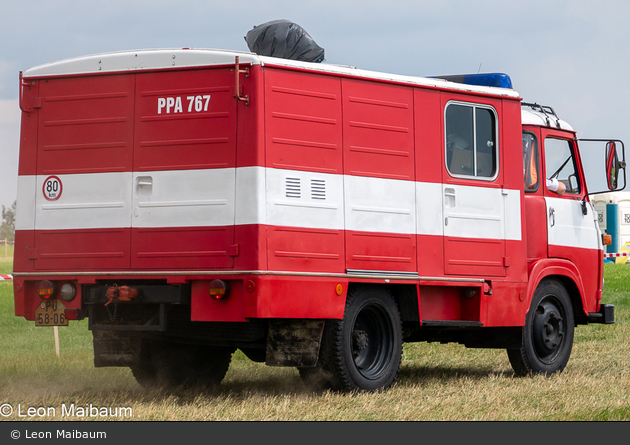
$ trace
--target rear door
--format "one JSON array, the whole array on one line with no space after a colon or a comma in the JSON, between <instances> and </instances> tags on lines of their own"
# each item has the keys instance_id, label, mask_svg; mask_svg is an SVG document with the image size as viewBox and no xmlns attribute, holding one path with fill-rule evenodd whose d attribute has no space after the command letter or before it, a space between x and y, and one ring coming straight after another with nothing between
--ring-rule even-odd
<instances>
[{"instance_id":1,"label":"rear door","mask_svg":"<svg viewBox=\"0 0 630 445\"><path fill-rule=\"evenodd\" d=\"M60 78L41 80L38 120L37 173L35 205L35 245L29 249L36 270L126 269L130 264L129 240L131 207L133 108L135 75L111 75L103 76Z\"/></svg>"},{"instance_id":2,"label":"rear door","mask_svg":"<svg viewBox=\"0 0 630 445\"><path fill-rule=\"evenodd\" d=\"M233 97L234 75L229 68L210 69L138 74L137 78L132 189L132 232L131 267L136 268L196 269L233 267L233 260L230 250L234 242L234 216L237 102Z\"/></svg>"}]
</instances>

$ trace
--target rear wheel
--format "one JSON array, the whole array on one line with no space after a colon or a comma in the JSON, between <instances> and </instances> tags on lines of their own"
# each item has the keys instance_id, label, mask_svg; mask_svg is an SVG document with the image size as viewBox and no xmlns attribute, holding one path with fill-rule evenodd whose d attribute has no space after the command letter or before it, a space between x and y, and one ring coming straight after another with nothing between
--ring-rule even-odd
<instances>
[{"instance_id":1,"label":"rear wheel","mask_svg":"<svg viewBox=\"0 0 630 445\"><path fill-rule=\"evenodd\" d=\"M507 351L510 362L517 376L523 376L529 374L538 374L549 375L563 370L567 364L571 353L574 333L574 319L572 306L566 289L558 280L550 279L541 282L536 290L523 329L521 349L508 349Z\"/></svg>"},{"instance_id":2,"label":"rear wheel","mask_svg":"<svg viewBox=\"0 0 630 445\"><path fill-rule=\"evenodd\" d=\"M157 384L157 372L151 358L151 354L148 340L143 339L141 343L140 352L137 364L130 368L135 379L140 385L146 388L158 385Z\"/></svg>"},{"instance_id":3,"label":"rear wheel","mask_svg":"<svg viewBox=\"0 0 630 445\"><path fill-rule=\"evenodd\" d=\"M356 288L348 294L343 320L327 320L325 327L320 350L320 359L316 368L300 368L300 375L307 386L328 389L352 391L372 391L387 388L392 385L398 374L402 353L402 326L398 307L393 297L386 289L376 288Z\"/></svg>"}]
</instances>

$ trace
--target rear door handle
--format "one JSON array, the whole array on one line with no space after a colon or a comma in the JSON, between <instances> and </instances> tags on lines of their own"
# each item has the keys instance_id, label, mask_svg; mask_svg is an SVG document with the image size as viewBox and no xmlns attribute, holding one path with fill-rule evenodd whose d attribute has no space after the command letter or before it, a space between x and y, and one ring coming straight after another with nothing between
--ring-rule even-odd
<instances>
[{"instance_id":1,"label":"rear door handle","mask_svg":"<svg viewBox=\"0 0 630 445\"><path fill-rule=\"evenodd\" d=\"M141 176L136 179L137 182L136 191L138 197L146 197L151 196L152 192L153 180L151 176Z\"/></svg>"}]
</instances>

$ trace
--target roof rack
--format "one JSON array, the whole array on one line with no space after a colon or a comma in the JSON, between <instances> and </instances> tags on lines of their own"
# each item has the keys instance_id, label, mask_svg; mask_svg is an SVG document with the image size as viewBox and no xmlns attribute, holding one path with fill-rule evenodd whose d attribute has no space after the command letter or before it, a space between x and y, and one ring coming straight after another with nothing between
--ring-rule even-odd
<instances>
[{"instance_id":1,"label":"roof rack","mask_svg":"<svg viewBox=\"0 0 630 445\"><path fill-rule=\"evenodd\" d=\"M521 105L522 106L530 107L533 111L538 111L544 114L547 122L547 126L552 127L550 116L553 116L556 120L556 127L561 130L560 119L552 107L540 105L536 103L530 103L522 102Z\"/></svg>"}]
</instances>

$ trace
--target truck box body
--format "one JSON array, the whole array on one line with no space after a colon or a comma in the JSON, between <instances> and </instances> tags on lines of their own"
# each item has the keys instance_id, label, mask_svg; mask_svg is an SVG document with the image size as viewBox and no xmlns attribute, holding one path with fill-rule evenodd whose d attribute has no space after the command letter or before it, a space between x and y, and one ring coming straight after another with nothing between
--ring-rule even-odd
<instances>
[{"instance_id":1,"label":"truck box body","mask_svg":"<svg viewBox=\"0 0 630 445\"><path fill-rule=\"evenodd\" d=\"M354 68L297 62L236 52L186 49L114 53L69 60L34 68L24 73L21 89L22 124L15 258L16 314L32 320L41 301L35 289L41 280L75 284L79 297L65 304L70 314L86 315L86 292L98 284L155 282L167 286L190 286L190 322L242 322L255 319L343 319L348 289L356 283L395 286L413 290L402 318L426 325L522 327L538 281L553 272L571 278L581 318L600 311L602 244L591 206L576 230L568 215L565 230L547 230L545 201L563 207L577 206L586 188L572 200L550 197L528 202L523 183L521 97L512 89L466 85L442 80L371 73ZM448 114L467 116L478 147L474 159L449 146ZM230 298L220 302L208 297L208 284L218 278L230 284ZM532 131L551 131L532 124Z\"/></svg>"}]
</instances>

